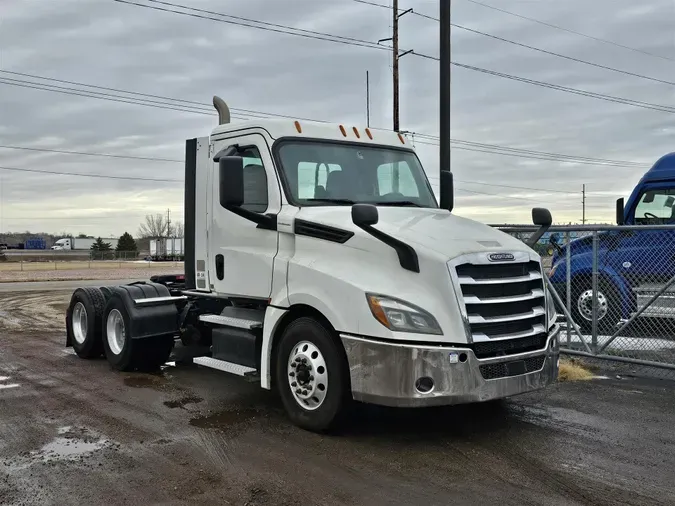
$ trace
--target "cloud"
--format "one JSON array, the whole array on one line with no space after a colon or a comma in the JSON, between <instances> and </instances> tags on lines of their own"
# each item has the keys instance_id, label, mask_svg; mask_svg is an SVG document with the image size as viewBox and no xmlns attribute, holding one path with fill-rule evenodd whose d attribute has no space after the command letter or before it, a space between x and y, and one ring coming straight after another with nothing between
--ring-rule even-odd
<instances>
[{"instance_id":1,"label":"cloud","mask_svg":"<svg viewBox=\"0 0 675 506\"><path fill-rule=\"evenodd\" d=\"M209 104L213 94L221 95L232 107L357 124L365 123L365 71L371 78L371 125L391 129L391 61L387 51L344 45L97 0L4 2L0 15L0 70L20 72ZM452 136L457 139L549 152L650 163L672 149L672 115L569 94L453 67ZM0 84L0 144L164 158L182 160L185 139L208 134L217 122L216 113L198 114L153 108ZM532 205L548 205L557 221L577 221L581 214L581 185L586 183L588 217L611 221L614 198L626 195L642 174L643 168L597 166L531 159L452 149L452 168L458 180L556 190L550 193L458 182L456 213L487 222L528 222ZM66 230L105 234L136 230L145 213L182 210L183 185L0 171L0 230ZM673 104L673 87L572 62L453 28L453 60L541 81L658 104ZM647 0L638 5L628 0L607 0L527 3L485 0L495 6L633 47L675 58L672 24L675 7L671 0ZM453 1L453 22L557 53L672 81L674 63L557 30L463 0ZM390 37L390 12L349 0L295 0L231 2L183 0L187 6L370 41ZM0 166L55 171L173 179L182 179L182 164L0 149ZM438 136L438 62L408 54L401 59L401 128ZM438 54L438 23L410 13L401 18L401 47L433 56ZM420 143L416 145L435 188L438 176L438 148ZM400 1L402 7L437 17L437 0ZM3 79L22 77L0 74Z\"/></svg>"}]
</instances>

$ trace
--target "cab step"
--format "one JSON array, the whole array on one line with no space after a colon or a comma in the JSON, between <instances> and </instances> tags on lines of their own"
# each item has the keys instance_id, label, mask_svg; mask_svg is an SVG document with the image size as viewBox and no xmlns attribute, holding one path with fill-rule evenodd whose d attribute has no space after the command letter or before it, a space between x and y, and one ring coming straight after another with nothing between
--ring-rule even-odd
<instances>
[{"instance_id":1,"label":"cab step","mask_svg":"<svg viewBox=\"0 0 675 506\"><path fill-rule=\"evenodd\" d=\"M253 368L209 357L197 357L192 360L195 364L244 377L252 378L256 376L258 372L255 368Z\"/></svg>"},{"instance_id":2,"label":"cab step","mask_svg":"<svg viewBox=\"0 0 675 506\"><path fill-rule=\"evenodd\" d=\"M232 307L226 307L220 315L210 314L206 314L200 315L199 320L202 322L224 327L236 328L246 330L253 330L262 328L265 312L264 310Z\"/></svg>"}]
</instances>

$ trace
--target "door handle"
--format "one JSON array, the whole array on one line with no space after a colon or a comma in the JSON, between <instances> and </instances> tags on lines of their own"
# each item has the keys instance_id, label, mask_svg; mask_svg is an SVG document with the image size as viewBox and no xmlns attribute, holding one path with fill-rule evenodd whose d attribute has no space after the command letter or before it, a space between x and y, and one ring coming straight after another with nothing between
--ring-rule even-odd
<instances>
[{"instance_id":1,"label":"door handle","mask_svg":"<svg viewBox=\"0 0 675 506\"><path fill-rule=\"evenodd\" d=\"M215 258L216 274L218 280L223 280L224 278L224 256L221 254L217 254Z\"/></svg>"}]
</instances>

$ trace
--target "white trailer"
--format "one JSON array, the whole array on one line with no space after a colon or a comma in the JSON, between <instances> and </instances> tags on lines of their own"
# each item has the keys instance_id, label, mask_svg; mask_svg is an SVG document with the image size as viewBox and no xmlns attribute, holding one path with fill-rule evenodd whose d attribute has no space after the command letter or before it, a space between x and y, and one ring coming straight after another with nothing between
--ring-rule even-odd
<instances>
[{"instance_id":1,"label":"white trailer","mask_svg":"<svg viewBox=\"0 0 675 506\"><path fill-rule=\"evenodd\" d=\"M96 242L96 239L90 238L79 238L67 237L58 239L51 248L53 250L74 250L81 251L90 250L92 245ZM118 242L118 238L102 238L103 242L110 244L113 251L116 247Z\"/></svg>"},{"instance_id":2,"label":"white trailer","mask_svg":"<svg viewBox=\"0 0 675 506\"><path fill-rule=\"evenodd\" d=\"M391 131L293 120L253 120L231 125L226 103L214 96L221 123L210 135L186 141L185 234L185 289L179 293L155 282L75 290L67 312L67 342L83 359L105 355L112 366L120 370L154 369L168 360L176 339L206 352L194 359L195 364L258 381L263 389L277 388L292 422L311 430L324 430L338 423L352 400L392 406L423 406L488 401L543 388L557 380L559 349L555 309L545 283L541 259L528 245L491 227L452 214L452 174L442 172L440 207L417 155L404 136ZM528 244L533 244L552 222L546 209L533 209L533 220L541 229Z\"/></svg>"},{"instance_id":3,"label":"white trailer","mask_svg":"<svg viewBox=\"0 0 675 506\"><path fill-rule=\"evenodd\" d=\"M150 242L150 254L151 258L155 259L176 258L184 256L184 242L183 238L163 238L161 239L152 239Z\"/></svg>"}]
</instances>

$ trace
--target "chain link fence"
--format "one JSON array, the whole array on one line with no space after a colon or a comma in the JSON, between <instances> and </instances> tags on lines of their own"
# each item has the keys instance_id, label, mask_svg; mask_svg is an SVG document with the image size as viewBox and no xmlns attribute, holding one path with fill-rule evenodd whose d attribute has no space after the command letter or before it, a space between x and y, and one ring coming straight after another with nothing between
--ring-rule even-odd
<instances>
[{"instance_id":1,"label":"chain link fence","mask_svg":"<svg viewBox=\"0 0 675 506\"><path fill-rule=\"evenodd\" d=\"M159 257L153 257L147 252L82 250L78 251L50 250L0 250L0 271L39 271L52 270L59 271L66 270L118 268L135 264L154 265L182 265L183 255L166 255Z\"/></svg>"},{"instance_id":2,"label":"chain link fence","mask_svg":"<svg viewBox=\"0 0 675 506\"><path fill-rule=\"evenodd\" d=\"M561 346L565 353L611 362L619 369L646 370L663 377L675 378L675 226L657 225L631 226L552 226L534 247L542 257L547 277L547 283L556 302L558 321L562 325ZM521 240L526 240L537 227L497 225L495 227Z\"/></svg>"}]
</instances>

